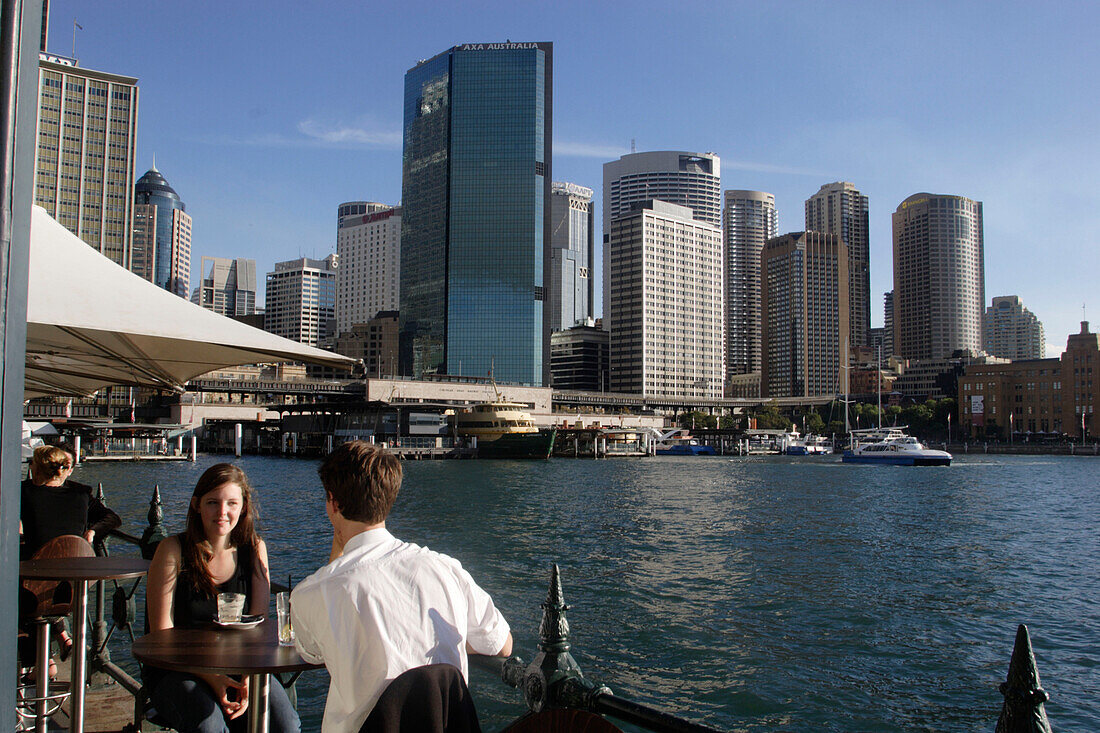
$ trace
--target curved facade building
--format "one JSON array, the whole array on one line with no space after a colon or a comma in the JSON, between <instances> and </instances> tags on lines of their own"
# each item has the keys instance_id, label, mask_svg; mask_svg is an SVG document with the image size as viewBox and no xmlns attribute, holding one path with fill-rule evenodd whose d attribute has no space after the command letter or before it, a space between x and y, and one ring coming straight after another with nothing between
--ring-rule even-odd
<instances>
[{"instance_id":1,"label":"curved facade building","mask_svg":"<svg viewBox=\"0 0 1100 733\"><path fill-rule=\"evenodd\" d=\"M131 268L133 272L163 288L185 298L189 295L192 220L179 196L154 166L135 183L135 210Z\"/></svg>"},{"instance_id":2,"label":"curved facade building","mask_svg":"<svg viewBox=\"0 0 1100 733\"><path fill-rule=\"evenodd\" d=\"M975 351L982 349L982 324L984 305L984 245L982 203L960 196L917 193L902 202L893 215L894 311L894 351L901 357L911 359L933 359L951 356L954 351L964 349Z\"/></svg>"},{"instance_id":3,"label":"curved facade building","mask_svg":"<svg viewBox=\"0 0 1100 733\"><path fill-rule=\"evenodd\" d=\"M768 239L778 236L778 220L774 195L766 192L745 190L726 190L723 220L725 255L724 289L726 298L726 336L727 374L731 376L759 373L761 368L761 254Z\"/></svg>"},{"instance_id":4,"label":"curved facade building","mask_svg":"<svg viewBox=\"0 0 1100 733\"><path fill-rule=\"evenodd\" d=\"M717 227L721 227L720 157L712 153L698 153L679 151L651 151L625 155L616 161L605 163L603 169L603 308L606 329L611 306L610 299L611 284L609 274L611 270L609 236L613 220L637 215L636 207L647 201L658 200L690 208L693 219Z\"/></svg>"}]
</instances>

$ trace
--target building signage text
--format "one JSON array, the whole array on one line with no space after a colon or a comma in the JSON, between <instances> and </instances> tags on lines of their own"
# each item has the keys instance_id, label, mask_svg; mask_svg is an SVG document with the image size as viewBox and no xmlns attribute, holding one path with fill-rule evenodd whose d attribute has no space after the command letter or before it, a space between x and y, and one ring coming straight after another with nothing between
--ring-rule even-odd
<instances>
[{"instance_id":1,"label":"building signage text","mask_svg":"<svg viewBox=\"0 0 1100 733\"><path fill-rule=\"evenodd\" d=\"M513 50L538 49L538 43L534 42L523 43L509 42L504 43L472 44L463 44L458 50L465 51L502 50Z\"/></svg>"}]
</instances>

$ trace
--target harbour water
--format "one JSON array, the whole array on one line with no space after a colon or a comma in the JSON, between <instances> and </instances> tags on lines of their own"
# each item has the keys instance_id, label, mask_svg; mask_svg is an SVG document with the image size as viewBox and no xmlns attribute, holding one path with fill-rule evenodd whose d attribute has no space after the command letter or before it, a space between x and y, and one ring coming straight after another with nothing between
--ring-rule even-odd
<instances>
[{"instance_id":1,"label":"harbour water","mask_svg":"<svg viewBox=\"0 0 1100 733\"><path fill-rule=\"evenodd\" d=\"M1100 459L1064 457L960 456L948 469L844 465L838 458L663 458L584 461L429 461L405 463L405 483L389 526L397 536L458 557L495 600L513 626L517 653L531 660L551 562L561 565L575 656L588 677L607 684L619 694L719 728L749 731L992 731L1001 704L997 685L1004 680L1017 623L1029 625L1053 727L1061 731L1100 731ZM327 558L330 536L314 461L247 456L239 461L255 484L274 577L301 579ZM179 531L189 495L200 472L225 456L200 456L198 463L84 465L75 479L104 486L109 504L123 516L125 531L141 534L153 483L161 485L167 531ZM520 694L484 673L474 672L471 683L485 728L496 731L523 711ZM315 671L297 682L304 730L318 730L328 678Z\"/></svg>"}]
</instances>

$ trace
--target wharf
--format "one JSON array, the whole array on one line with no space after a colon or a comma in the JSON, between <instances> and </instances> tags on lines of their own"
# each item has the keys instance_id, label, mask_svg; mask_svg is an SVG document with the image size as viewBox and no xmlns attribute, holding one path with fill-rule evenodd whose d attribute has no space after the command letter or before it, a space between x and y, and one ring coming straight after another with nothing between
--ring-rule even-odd
<instances>
[{"instance_id":1,"label":"wharf","mask_svg":"<svg viewBox=\"0 0 1100 733\"><path fill-rule=\"evenodd\" d=\"M86 455L81 458L81 463L100 462L143 461L188 461L193 459L188 455L135 454L104 454L100 455Z\"/></svg>"}]
</instances>

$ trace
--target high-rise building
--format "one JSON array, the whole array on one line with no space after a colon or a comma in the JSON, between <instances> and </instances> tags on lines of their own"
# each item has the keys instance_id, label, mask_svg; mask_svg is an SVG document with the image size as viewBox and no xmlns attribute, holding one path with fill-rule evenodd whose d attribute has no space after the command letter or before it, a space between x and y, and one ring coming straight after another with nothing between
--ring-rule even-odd
<instances>
[{"instance_id":1,"label":"high-rise building","mask_svg":"<svg viewBox=\"0 0 1100 733\"><path fill-rule=\"evenodd\" d=\"M319 346L334 327L336 315L338 256L333 254L322 260L304 258L276 263L274 272L267 272L265 294L264 329L269 332L311 346Z\"/></svg>"},{"instance_id":2,"label":"high-rise building","mask_svg":"<svg viewBox=\"0 0 1100 733\"><path fill-rule=\"evenodd\" d=\"M44 207L53 218L105 256L128 269L131 264L131 238L134 215L134 167L138 93L137 78L80 68L75 60L40 52L39 59L39 94L35 186L35 204Z\"/></svg>"},{"instance_id":3,"label":"high-rise building","mask_svg":"<svg viewBox=\"0 0 1100 733\"><path fill-rule=\"evenodd\" d=\"M724 376L724 320L722 284L722 236L720 227L694 218L691 208L656 200L636 203L632 215L613 219L609 233L610 267L610 387L612 391L658 396L722 397Z\"/></svg>"},{"instance_id":4,"label":"high-rise building","mask_svg":"<svg viewBox=\"0 0 1100 733\"><path fill-rule=\"evenodd\" d=\"M548 334L543 325L551 214L552 43L506 43L462 44L418 64L406 73L404 102L400 314L400 360L403 373L415 376L445 372L484 376L492 370L498 381L539 385L549 381Z\"/></svg>"},{"instance_id":5,"label":"high-rise building","mask_svg":"<svg viewBox=\"0 0 1100 733\"><path fill-rule=\"evenodd\" d=\"M593 317L594 281L592 270L594 263L594 214L592 202L592 189L569 183L553 182L551 190L551 239L550 266L546 293L545 322L551 333L582 324Z\"/></svg>"},{"instance_id":6,"label":"high-rise building","mask_svg":"<svg viewBox=\"0 0 1100 733\"><path fill-rule=\"evenodd\" d=\"M849 260L849 343L851 347L867 346L870 324L869 228L868 199L849 182L836 182L820 186L820 190L805 202L805 225L807 230L839 235L847 245Z\"/></svg>"},{"instance_id":7,"label":"high-rise building","mask_svg":"<svg viewBox=\"0 0 1100 733\"><path fill-rule=\"evenodd\" d=\"M899 356L909 359L944 358L959 350L980 351L982 344L982 318L984 306L984 249L982 203L960 196L917 193L903 201L892 216L895 312L894 317L894 349Z\"/></svg>"},{"instance_id":8,"label":"high-rise building","mask_svg":"<svg viewBox=\"0 0 1100 733\"><path fill-rule=\"evenodd\" d=\"M845 365L847 361L845 342L849 334L848 283L848 257L843 239L837 235L808 231L787 234L768 240L762 255L762 322L763 350L761 384L761 395L765 397L802 397L840 394L847 391Z\"/></svg>"},{"instance_id":9,"label":"high-rise building","mask_svg":"<svg viewBox=\"0 0 1100 733\"><path fill-rule=\"evenodd\" d=\"M192 220L179 196L154 166L135 183L135 197L131 271L180 297L187 298L190 291L190 275Z\"/></svg>"},{"instance_id":10,"label":"high-rise building","mask_svg":"<svg viewBox=\"0 0 1100 733\"><path fill-rule=\"evenodd\" d=\"M192 291L192 302L222 315L231 316L248 316L256 313L256 264L254 259L239 258L235 259L203 256L201 260L201 284Z\"/></svg>"},{"instance_id":11,"label":"high-rise building","mask_svg":"<svg viewBox=\"0 0 1100 733\"><path fill-rule=\"evenodd\" d=\"M720 157L714 154L677 151L651 151L624 155L619 160L605 163L603 169L603 311L606 325L610 307L609 256L609 234L613 220L622 216L632 216L634 205L650 200L659 200L691 208L694 219L716 226L721 226Z\"/></svg>"},{"instance_id":12,"label":"high-rise building","mask_svg":"<svg viewBox=\"0 0 1100 733\"><path fill-rule=\"evenodd\" d=\"M883 297L884 301L884 324L883 347L883 354L889 356L893 356L897 354L894 338L894 313L895 305L894 293L892 290L885 293Z\"/></svg>"},{"instance_id":13,"label":"high-rise building","mask_svg":"<svg viewBox=\"0 0 1100 733\"><path fill-rule=\"evenodd\" d=\"M1011 360L1042 359L1045 355L1045 339L1043 325L1033 313L1023 306L1019 296L994 296L991 306L986 309L983 326L984 340L983 349L991 355Z\"/></svg>"},{"instance_id":14,"label":"high-rise building","mask_svg":"<svg viewBox=\"0 0 1100 733\"><path fill-rule=\"evenodd\" d=\"M339 257L339 267L337 271L337 333L349 332L354 324L367 323L381 311L397 311L399 307L400 265L400 251L402 208L371 202L347 202L338 207L337 253Z\"/></svg>"},{"instance_id":15,"label":"high-rise building","mask_svg":"<svg viewBox=\"0 0 1100 733\"><path fill-rule=\"evenodd\" d=\"M765 192L744 190L726 190L723 217L725 260L724 289L726 300L726 359L728 377L759 373L761 358L761 335L760 308L761 286L760 273L761 253L768 239L778 236L778 216L773 195Z\"/></svg>"}]
</instances>

